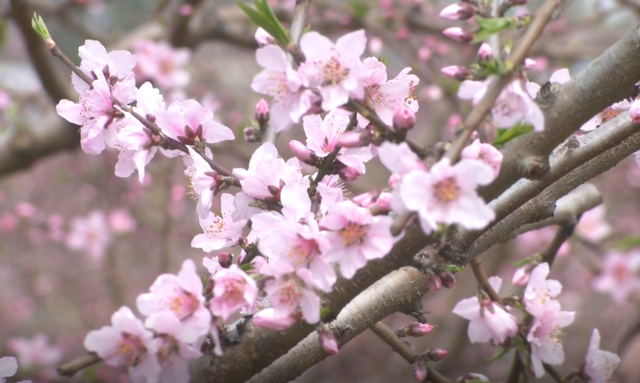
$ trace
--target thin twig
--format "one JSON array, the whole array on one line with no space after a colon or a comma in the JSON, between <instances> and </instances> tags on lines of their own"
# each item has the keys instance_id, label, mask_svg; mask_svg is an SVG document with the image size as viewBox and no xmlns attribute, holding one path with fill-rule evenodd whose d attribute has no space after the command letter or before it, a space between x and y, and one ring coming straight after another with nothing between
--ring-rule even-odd
<instances>
[{"instance_id":1,"label":"thin twig","mask_svg":"<svg viewBox=\"0 0 640 383\"><path fill-rule=\"evenodd\" d=\"M493 80L483 98L464 121L464 128L461 133L452 144L446 155L453 163L459 160L460 154L468 142L472 134L492 108L494 103L504 88L511 80L513 73L509 73ZM506 61L507 67L515 68L522 64L532 46L541 34L544 28L551 18L555 10L563 0L548 0L540 9L535 16L526 33L512 52Z\"/></svg>"},{"instance_id":2,"label":"thin twig","mask_svg":"<svg viewBox=\"0 0 640 383\"><path fill-rule=\"evenodd\" d=\"M560 226L557 230L552 240L544 250L542 251L541 256L542 262L547 262L551 268L555 259L557 253L564 242L572 236L576 224L572 224L574 225Z\"/></svg>"},{"instance_id":3,"label":"thin twig","mask_svg":"<svg viewBox=\"0 0 640 383\"><path fill-rule=\"evenodd\" d=\"M83 369L91 366L103 360L94 353L90 353L90 354L79 358L72 361L59 366L57 369L57 373L61 376L72 377L78 372Z\"/></svg>"},{"instance_id":4,"label":"thin twig","mask_svg":"<svg viewBox=\"0 0 640 383\"><path fill-rule=\"evenodd\" d=\"M485 291L492 301L504 306L504 302L502 298L493 288L489 282L487 277L481 265L481 263L478 256L471 261L471 267L473 271L475 277L481 287Z\"/></svg>"},{"instance_id":5,"label":"thin twig","mask_svg":"<svg viewBox=\"0 0 640 383\"><path fill-rule=\"evenodd\" d=\"M514 350L514 358L512 364L507 381L505 382L508 383L518 383L521 372L521 367L522 365L520 359L518 349Z\"/></svg>"},{"instance_id":6,"label":"thin twig","mask_svg":"<svg viewBox=\"0 0 640 383\"><path fill-rule=\"evenodd\" d=\"M562 374L559 373L555 368L550 365L546 363L543 363L543 366L546 372L558 383L565 383Z\"/></svg>"}]
</instances>

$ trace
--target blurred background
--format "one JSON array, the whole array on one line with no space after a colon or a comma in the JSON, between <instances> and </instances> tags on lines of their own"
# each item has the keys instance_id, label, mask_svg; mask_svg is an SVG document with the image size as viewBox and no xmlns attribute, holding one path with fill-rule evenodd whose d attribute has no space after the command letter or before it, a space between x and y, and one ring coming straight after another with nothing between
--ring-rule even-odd
<instances>
[{"instance_id":1,"label":"blurred background","mask_svg":"<svg viewBox=\"0 0 640 383\"><path fill-rule=\"evenodd\" d=\"M37 66L46 66L67 89L71 73L41 48L41 57L29 52L29 39L20 28L21 13L7 0L0 0L0 356L15 355L19 360L19 377L37 381L128 382L125 374L102 365L93 366L72 379L56 378L55 365L86 354L81 344L87 332L109 324L111 314L122 305L135 307L135 297L146 291L159 273L176 273L184 259L191 258L199 265L205 253L190 246L191 239L201 231L181 161L157 156L147 168L148 174L141 185L136 176L124 179L113 176L117 152L91 156L79 150L73 128L55 114L56 94L49 83L38 75ZM235 131L237 140L214 147L214 155L226 168L245 167L258 144L244 143L242 131L251 124L259 96L250 90L251 78L261 70L255 61L255 29L233 1L111 0L21 0L19 8L27 6L43 17L60 48L78 64L77 49L87 39L97 39L110 49L128 49L139 55L136 79L153 81L163 91L166 101L194 98L214 110L217 119ZM478 47L454 42L441 35L442 29L462 24L438 19L438 12L453 1L378 0L312 1L310 27L335 39L346 32L364 27L368 36L368 55L385 58L390 78L409 65L421 80L415 95L421 104L417 124L409 136L426 145L451 138L455 125L470 111L470 103L457 100L457 83L440 74L440 68L451 65L468 66L474 62ZM564 247L550 276L565 285L560 300L565 310L577 311L576 319L563 336L566 358L562 373L581 367L593 327L600 329L603 349L619 352L630 367L640 359L640 351L632 351L640 298L638 285L622 298L594 290L593 281L602 271L609 253L616 250L627 257L640 242L640 171L632 157L594 181L604 196L604 206L584 220L576 235ZM568 0L561 17L551 23L530 54L535 63L528 72L530 80L543 85L555 69L569 68L573 76L637 23L640 13L640 2L627 1ZM469 270L457 274L457 287L428 293L423 301L430 322L439 328L425 337L410 340L418 351L437 347L448 351L448 356L433 366L452 380L466 372L479 372L496 381L507 377L511 356L489 364L488 360L499 348L468 343L467 321L450 313L457 301L476 295L477 284ZM365 332L334 355L305 373L295 382L414 382L413 369L371 332ZM503 277L503 294L520 293L522 289L511 284L516 262L541 250L554 234L553 227L521 236L486 253L482 258L487 274ZM376 160L370 162L365 175L347 187L353 195L386 186L389 174ZM288 141L305 139L301 127L294 127L279 138L280 154L289 158ZM295 1L270 1L286 26ZM29 133L45 138L46 150L31 152ZM413 319L397 313L385 321L397 329ZM543 2L534 0L526 7L518 7L509 14L532 12ZM190 19L188 31L179 35L176 30L180 18ZM492 127L484 126L480 137L491 140ZM161 61L162 71L148 69L154 59ZM639 279L639 270L629 269L626 278ZM502 37L513 40L523 31L517 30Z\"/></svg>"}]
</instances>

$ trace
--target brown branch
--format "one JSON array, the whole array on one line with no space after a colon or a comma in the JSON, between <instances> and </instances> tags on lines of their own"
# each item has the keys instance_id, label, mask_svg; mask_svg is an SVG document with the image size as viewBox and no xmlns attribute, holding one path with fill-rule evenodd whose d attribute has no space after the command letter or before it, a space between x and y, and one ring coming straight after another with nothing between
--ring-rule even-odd
<instances>
[{"instance_id":1,"label":"brown branch","mask_svg":"<svg viewBox=\"0 0 640 383\"><path fill-rule=\"evenodd\" d=\"M67 363L59 366L57 369L57 373L61 376L71 377L81 370L85 368L89 367L103 360L93 353L90 354Z\"/></svg>"},{"instance_id":2,"label":"brown branch","mask_svg":"<svg viewBox=\"0 0 640 383\"><path fill-rule=\"evenodd\" d=\"M464 147L466 147L472 134L492 108L496 99L497 99L505 86L511 81L512 73L509 73L492 81L486 93L482 99L465 120L463 130L446 153L446 157L450 159L452 163L457 162ZM534 17L533 21L520 41L517 46L511 53L506 61L507 67L517 67L521 65L526 57L529 51L540 35L556 9L562 2L562 0L548 0L539 10Z\"/></svg>"},{"instance_id":3,"label":"brown branch","mask_svg":"<svg viewBox=\"0 0 640 383\"><path fill-rule=\"evenodd\" d=\"M491 300L503 306L504 306L504 302L501 297L490 284L486 275L483 269L480 261L478 257L476 257L470 262L472 270L476 279L478 283L487 294Z\"/></svg>"},{"instance_id":4,"label":"brown branch","mask_svg":"<svg viewBox=\"0 0 640 383\"><path fill-rule=\"evenodd\" d=\"M556 233L551 241L541 254L541 258L542 262L547 262L550 268L552 267L557 253L564 242L572 236L575 225L560 226L557 230Z\"/></svg>"}]
</instances>

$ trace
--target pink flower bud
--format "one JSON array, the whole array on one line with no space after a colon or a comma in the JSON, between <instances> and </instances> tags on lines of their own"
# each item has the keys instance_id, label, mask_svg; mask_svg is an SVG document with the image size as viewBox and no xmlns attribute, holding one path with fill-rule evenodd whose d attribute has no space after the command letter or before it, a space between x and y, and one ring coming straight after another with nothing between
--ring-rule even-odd
<instances>
[{"instance_id":1,"label":"pink flower bud","mask_svg":"<svg viewBox=\"0 0 640 383\"><path fill-rule=\"evenodd\" d=\"M356 132L346 132L342 134L338 137L336 141L336 145L345 148L356 148L365 146L371 144L371 132L367 129Z\"/></svg>"},{"instance_id":2,"label":"pink flower bud","mask_svg":"<svg viewBox=\"0 0 640 383\"><path fill-rule=\"evenodd\" d=\"M255 39L258 45L262 46L274 43L274 39L267 31L260 27L256 32L255 35Z\"/></svg>"},{"instance_id":3,"label":"pink flower bud","mask_svg":"<svg viewBox=\"0 0 640 383\"><path fill-rule=\"evenodd\" d=\"M357 196L353 197L352 201L363 207L368 208L369 208L375 205L377 196L378 196L379 192L374 191L370 192L363 193Z\"/></svg>"},{"instance_id":4,"label":"pink flower bud","mask_svg":"<svg viewBox=\"0 0 640 383\"><path fill-rule=\"evenodd\" d=\"M228 253L219 253L217 256L220 266L224 268L229 268L231 265L233 261L233 255Z\"/></svg>"},{"instance_id":5,"label":"pink flower bud","mask_svg":"<svg viewBox=\"0 0 640 383\"><path fill-rule=\"evenodd\" d=\"M399 174L392 174L389 178L388 182L390 187L394 187L402 180L402 176Z\"/></svg>"},{"instance_id":6,"label":"pink flower bud","mask_svg":"<svg viewBox=\"0 0 640 383\"><path fill-rule=\"evenodd\" d=\"M391 209L391 202L393 198L392 194L388 192L384 192L379 195L377 201L376 199L376 204L381 211L386 212L390 211Z\"/></svg>"},{"instance_id":7,"label":"pink flower bud","mask_svg":"<svg viewBox=\"0 0 640 383\"><path fill-rule=\"evenodd\" d=\"M415 124L416 119L415 117L415 113L411 110L405 106L401 106L401 107L397 109L393 117L393 126L396 131L405 131L411 129Z\"/></svg>"},{"instance_id":8,"label":"pink flower bud","mask_svg":"<svg viewBox=\"0 0 640 383\"><path fill-rule=\"evenodd\" d=\"M441 280L442 284L445 288L450 289L454 288L456 284L456 280L454 274L450 271L446 271L440 275Z\"/></svg>"},{"instance_id":9,"label":"pink flower bud","mask_svg":"<svg viewBox=\"0 0 640 383\"><path fill-rule=\"evenodd\" d=\"M428 278L427 283L430 291L438 291L441 289L442 285L440 277L434 274L431 274Z\"/></svg>"},{"instance_id":10,"label":"pink flower bud","mask_svg":"<svg viewBox=\"0 0 640 383\"><path fill-rule=\"evenodd\" d=\"M266 329L275 331L279 331L287 328L297 320L290 315L282 316L278 316L273 308L268 308L256 313L253 317L253 324Z\"/></svg>"},{"instance_id":11,"label":"pink flower bud","mask_svg":"<svg viewBox=\"0 0 640 383\"><path fill-rule=\"evenodd\" d=\"M414 371L416 380L420 382L425 381L427 376L427 370L425 366L421 363L418 362L413 364Z\"/></svg>"},{"instance_id":12,"label":"pink flower bud","mask_svg":"<svg viewBox=\"0 0 640 383\"><path fill-rule=\"evenodd\" d=\"M299 141L295 140L290 140L289 146L291 150L295 157L304 162L307 163L311 161L314 154L304 144Z\"/></svg>"},{"instance_id":13,"label":"pink flower bud","mask_svg":"<svg viewBox=\"0 0 640 383\"><path fill-rule=\"evenodd\" d=\"M334 335L330 330L324 329L319 332L319 338L321 342L323 349L328 353L336 356L339 352L337 341Z\"/></svg>"},{"instance_id":14,"label":"pink flower bud","mask_svg":"<svg viewBox=\"0 0 640 383\"><path fill-rule=\"evenodd\" d=\"M266 124L269 120L269 106L265 99L263 98L257 103L255 116L256 120L260 125L261 127Z\"/></svg>"},{"instance_id":15,"label":"pink flower bud","mask_svg":"<svg viewBox=\"0 0 640 383\"><path fill-rule=\"evenodd\" d=\"M183 4L179 9L180 14L185 17L188 16L192 15L193 11L193 6L189 4Z\"/></svg>"},{"instance_id":16,"label":"pink flower bud","mask_svg":"<svg viewBox=\"0 0 640 383\"><path fill-rule=\"evenodd\" d=\"M478 51L478 58L483 61L490 60L493 56L493 51L491 47L488 43L484 42L480 47Z\"/></svg>"},{"instance_id":17,"label":"pink flower bud","mask_svg":"<svg viewBox=\"0 0 640 383\"><path fill-rule=\"evenodd\" d=\"M475 12L474 7L469 4L465 3L456 3L448 6L442 10L439 16L441 18L454 21L457 20L466 20L474 16Z\"/></svg>"},{"instance_id":18,"label":"pink flower bud","mask_svg":"<svg viewBox=\"0 0 640 383\"><path fill-rule=\"evenodd\" d=\"M418 51L418 56L419 60L425 62L429 61L432 56L432 53L430 49L426 47L421 47Z\"/></svg>"},{"instance_id":19,"label":"pink flower bud","mask_svg":"<svg viewBox=\"0 0 640 383\"><path fill-rule=\"evenodd\" d=\"M443 359L449 353L445 350L437 348L433 348L433 349L428 350L426 354L427 358L435 362L436 361Z\"/></svg>"},{"instance_id":20,"label":"pink flower bud","mask_svg":"<svg viewBox=\"0 0 640 383\"><path fill-rule=\"evenodd\" d=\"M423 323L413 322L406 326L405 327L405 332L407 336L417 337L421 337L429 333L435 329L435 326L429 324Z\"/></svg>"},{"instance_id":21,"label":"pink flower bud","mask_svg":"<svg viewBox=\"0 0 640 383\"><path fill-rule=\"evenodd\" d=\"M471 74L470 70L464 67L460 66L449 66L441 69L441 72L446 76L455 80L459 81L463 81L469 78Z\"/></svg>"},{"instance_id":22,"label":"pink flower bud","mask_svg":"<svg viewBox=\"0 0 640 383\"><path fill-rule=\"evenodd\" d=\"M527 284L530 278L530 274L527 266L517 269L515 272L512 279L512 284L516 286L523 286Z\"/></svg>"},{"instance_id":23,"label":"pink flower bud","mask_svg":"<svg viewBox=\"0 0 640 383\"><path fill-rule=\"evenodd\" d=\"M525 70L529 70L535 67L537 61L529 58L525 58L524 63L524 68Z\"/></svg>"},{"instance_id":24,"label":"pink flower bud","mask_svg":"<svg viewBox=\"0 0 640 383\"><path fill-rule=\"evenodd\" d=\"M640 99L636 99L632 103L628 113L629 113L629 116L633 122L640 122Z\"/></svg>"},{"instance_id":25,"label":"pink flower bud","mask_svg":"<svg viewBox=\"0 0 640 383\"><path fill-rule=\"evenodd\" d=\"M354 181L362 175L362 174L358 169L348 166L345 165L338 162L338 175L344 180L348 182L350 182Z\"/></svg>"},{"instance_id":26,"label":"pink flower bud","mask_svg":"<svg viewBox=\"0 0 640 383\"><path fill-rule=\"evenodd\" d=\"M475 36L471 32L461 28L457 27L452 27L444 30L443 33L446 36L456 41L464 43L468 43L472 41Z\"/></svg>"},{"instance_id":27,"label":"pink flower bud","mask_svg":"<svg viewBox=\"0 0 640 383\"><path fill-rule=\"evenodd\" d=\"M21 202L17 204L15 209L18 216L24 218L32 218L36 215L37 211L36 207L30 203L26 202Z\"/></svg>"}]
</instances>

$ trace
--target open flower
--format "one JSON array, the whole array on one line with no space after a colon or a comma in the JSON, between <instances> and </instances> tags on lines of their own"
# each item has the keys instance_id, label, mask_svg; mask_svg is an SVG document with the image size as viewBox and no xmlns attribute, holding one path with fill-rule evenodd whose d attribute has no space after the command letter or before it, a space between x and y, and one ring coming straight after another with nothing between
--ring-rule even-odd
<instances>
[{"instance_id":1,"label":"open flower","mask_svg":"<svg viewBox=\"0 0 640 383\"><path fill-rule=\"evenodd\" d=\"M623 254L618 252L611 252L606 255L602 265L602 272L593 281L593 286L595 290L602 292L609 292L618 304L624 303L631 295L640 291L640 276L637 275L640 270L640 253L635 251L627 254Z\"/></svg>"},{"instance_id":2,"label":"open flower","mask_svg":"<svg viewBox=\"0 0 640 383\"><path fill-rule=\"evenodd\" d=\"M243 220L233 221L232 216L234 209L234 196L225 192L221 197L221 215L209 211L205 218L199 218L200 224L205 233L196 235L193 239L191 245L196 248L200 248L207 252L220 249L237 244L238 240L242 235L242 231L247 221Z\"/></svg>"},{"instance_id":3,"label":"open flower","mask_svg":"<svg viewBox=\"0 0 640 383\"><path fill-rule=\"evenodd\" d=\"M562 286L558 280L547 280L547 276L550 274L549 264L545 262L535 267L532 271L525 291L523 300L527 311L534 316L541 316L545 308L546 303L556 298L562 292Z\"/></svg>"},{"instance_id":4,"label":"open flower","mask_svg":"<svg viewBox=\"0 0 640 383\"><path fill-rule=\"evenodd\" d=\"M254 280L243 271L235 265L231 265L229 268L218 270L212 277L214 284L213 293L213 297L210 302L210 307L213 314L220 317L225 321L233 314L244 308L249 308L253 306L256 300L258 293L258 288Z\"/></svg>"},{"instance_id":5,"label":"open flower","mask_svg":"<svg viewBox=\"0 0 640 383\"><path fill-rule=\"evenodd\" d=\"M465 299L457 303L452 312L470 321L468 329L468 335L471 342L476 343L483 343L492 340L496 344L502 344L508 338L515 336L518 330L516 319L513 315L506 312L504 308L492 301L480 302L477 296ZM495 276L487 279L495 291L499 291L502 282L501 278Z\"/></svg>"},{"instance_id":6,"label":"open flower","mask_svg":"<svg viewBox=\"0 0 640 383\"><path fill-rule=\"evenodd\" d=\"M561 365L564 361L564 351L558 336L562 334L561 329L573 323L575 316L575 312L571 312L561 311L559 302L555 300L549 300L539 310L530 329L527 339L531 346L531 361L534 368L535 376L539 378L545 374L543 363L547 363L553 365Z\"/></svg>"},{"instance_id":7,"label":"open flower","mask_svg":"<svg viewBox=\"0 0 640 383\"><path fill-rule=\"evenodd\" d=\"M589 377L588 382L591 383L607 383L613 376L618 365L620 364L621 360L617 355L611 352L603 350L600 350L600 342L601 338L598 329L594 328L586 357L586 361L582 369L583 372Z\"/></svg>"}]
</instances>

